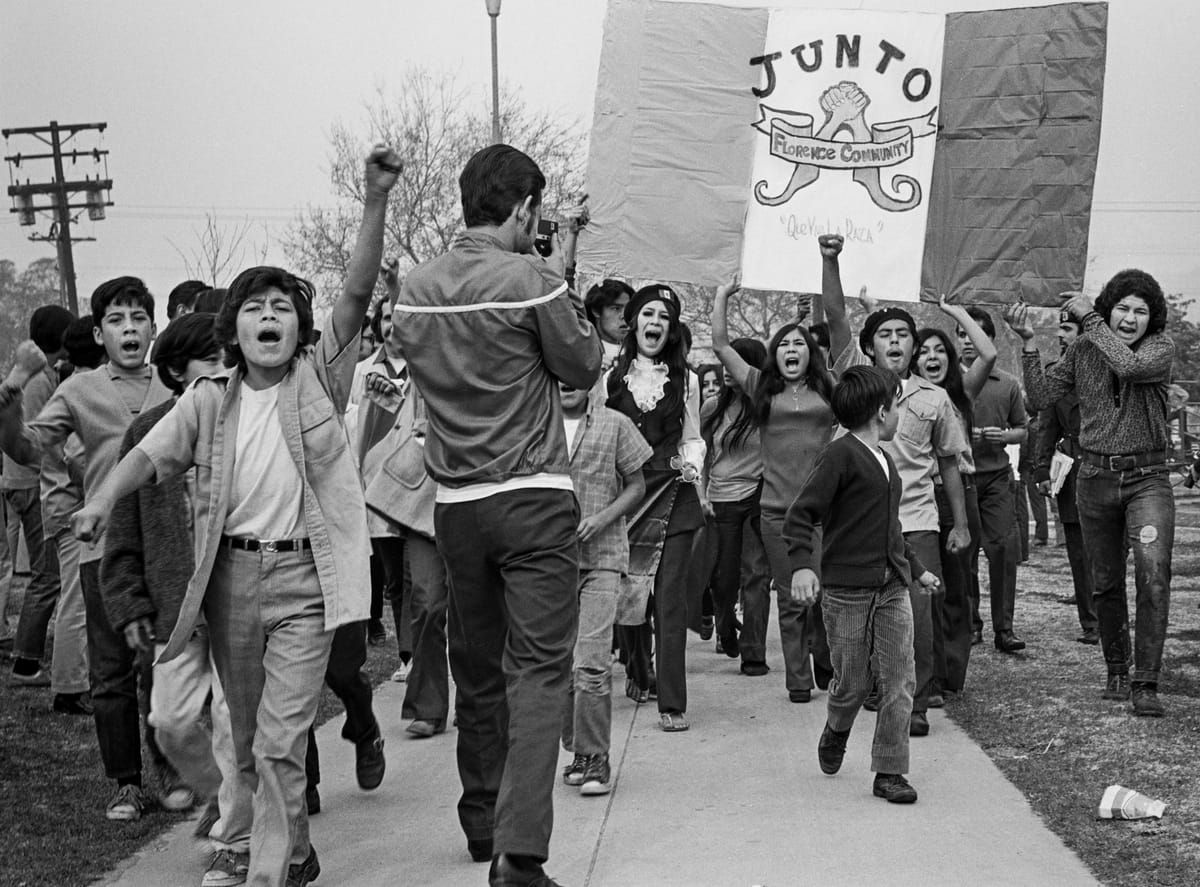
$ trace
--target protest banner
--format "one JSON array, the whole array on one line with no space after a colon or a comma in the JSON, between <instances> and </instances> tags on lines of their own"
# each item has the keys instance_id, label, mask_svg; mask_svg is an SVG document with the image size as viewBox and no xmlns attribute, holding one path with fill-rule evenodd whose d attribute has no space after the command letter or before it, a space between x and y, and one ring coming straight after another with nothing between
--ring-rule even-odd
<instances>
[{"instance_id":1,"label":"protest banner","mask_svg":"<svg viewBox=\"0 0 1200 887\"><path fill-rule=\"evenodd\" d=\"M842 233L848 240L843 276L849 294L865 285L875 298L911 301L950 292L973 301L1053 304L1059 292L1081 287L1086 261L1092 185L1099 143L1107 9L1101 2L943 15L846 10L741 8L661 0L609 0L587 174L593 221L580 248L580 274L713 285L741 271L747 287L803 292L821 288L814 238L822 232Z\"/></svg>"}]
</instances>

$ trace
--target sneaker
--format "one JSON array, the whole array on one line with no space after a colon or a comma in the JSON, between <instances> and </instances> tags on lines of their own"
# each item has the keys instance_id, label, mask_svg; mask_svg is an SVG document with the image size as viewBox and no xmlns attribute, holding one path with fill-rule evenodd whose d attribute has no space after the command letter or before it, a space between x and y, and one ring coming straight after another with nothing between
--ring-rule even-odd
<instances>
[{"instance_id":1,"label":"sneaker","mask_svg":"<svg viewBox=\"0 0 1200 887\"><path fill-rule=\"evenodd\" d=\"M843 763L847 740L850 733L849 730L839 732L833 731L827 723L822 732L818 745L818 758L821 770L827 775L834 775L839 771Z\"/></svg>"},{"instance_id":2,"label":"sneaker","mask_svg":"<svg viewBox=\"0 0 1200 887\"><path fill-rule=\"evenodd\" d=\"M289 865L286 881L286 887L304 887L317 879L321 873L321 869L315 849L310 845L310 850L308 856L302 863Z\"/></svg>"},{"instance_id":3,"label":"sneaker","mask_svg":"<svg viewBox=\"0 0 1200 887\"><path fill-rule=\"evenodd\" d=\"M873 783L873 795L886 799L889 803L904 804L910 804L917 801L917 792L901 774L877 773Z\"/></svg>"},{"instance_id":4,"label":"sneaker","mask_svg":"<svg viewBox=\"0 0 1200 887\"><path fill-rule=\"evenodd\" d=\"M583 775L580 790L581 795L590 796L609 794L612 789L611 770L607 753L590 756L587 760L587 765Z\"/></svg>"},{"instance_id":5,"label":"sneaker","mask_svg":"<svg viewBox=\"0 0 1200 887\"><path fill-rule=\"evenodd\" d=\"M585 771L586 771L588 762L588 756L580 754L575 754L572 762L563 769L562 775L564 784L571 786L578 786L582 784Z\"/></svg>"},{"instance_id":6,"label":"sneaker","mask_svg":"<svg viewBox=\"0 0 1200 887\"><path fill-rule=\"evenodd\" d=\"M164 810L171 812L181 812L190 811L195 805L197 796L185 785L176 783L169 786L165 792L160 796L160 804Z\"/></svg>"},{"instance_id":7,"label":"sneaker","mask_svg":"<svg viewBox=\"0 0 1200 887\"><path fill-rule=\"evenodd\" d=\"M406 682L410 672L410 664L408 663L401 662L398 668L392 673L391 680L394 682L398 682L402 683Z\"/></svg>"},{"instance_id":8,"label":"sneaker","mask_svg":"<svg viewBox=\"0 0 1200 887\"><path fill-rule=\"evenodd\" d=\"M928 703L928 708L943 708L945 705L945 696L940 692L934 692L929 696Z\"/></svg>"},{"instance_id":9,"label":"sneaker","mask_svg":"<svg viewBox=\"0 0 1200 887\"><path fill-rule=\"evenodd\" d=\"M314 785L306 788L305 794L306 812L308 816L315 816L321 812L321 799L318 787Z\"/></svg>"},{"instance_id":10,"label":"sneaker","mask_svg":"<svg viewBox=\"0 0 1200 887\"><path fill-rule=\"evenodd\" d=\"M52 710L57 713L71 715L91 716L94 710L88 693L55 694L52 705Z\"/></svg>"},{"instance_id":11,"label":"sneaker","mask_svg":"<svg viewBox=\"0 0 1200 887\"><path fill-rule=\"evenodd\" d=\"M119 787L107 806L106 815L107 819L115 821L137 821L148 804L148 800L140 787L132 783Z\"/></svg>"},{"instance_id":12,"label":"sneaker","mask_svg":"<svg viewBox=\"0 0 1200 887\"><path fill-rule=\"evenodd\" d=\"M39 667L33 672L29 674L20 673L14 670L11 674L11 685L19 687L45 687L50 686L50 677L44 670Z\"/></svg>"},{"instance_id":13,"label":"sneaker","mask_svg":"<svg viewBox=\"0 0 1200 887\"><path fill-rule=\"evenodd\" d=\"M381 619L372 618L368 620L367 637L368 643L373 646L380 646L386 643L388 635L385 626Z\"/></svg>"},{"instance_id":14,"label":"sneaker","mask_svg":"<svg viewBox=\"0 0 1200 887\"><path fill-rule=\"evenodd\" d=\"M384 745L384 740L377 725L368 737L356 743L355 748L355 767L356 777L359 787L364 790L373 790L381 784L386 768L386 762L383 751Z\"/></svg>"},{"instance_id":15,"label":"sneaker","mask_svg":"<svg viewBox=\"0 0 1200 887\"><path fill-rule=\"evenodd\" d=\"M1164 717L1165 709L1158 697L1156 684L1137 682L1132 685L1132 699L1134 714L1139 717Z\"/></svg>"},{"instance_id":16,"label":"sneaker","mask_svg":"<svg viewBox=\"0 0 1200 887\"><path fill-rule=\"evenodd\" d=\"M249 852L237 852L227 849L216 850L210 864L202 880L202 887L236 887L246 882L248 873Z\"/></svg>"},{"instance_id":17,"label":"sneaker","mask_svg":"<svg viewBox=\"0 0 1200 887\"><path fill-rule=\"evenodd\" d=\"M1131 694L1130 681L1129 677L1127 673L1120 673L1118 674L1109 674L1107 680L1105 688L1102 694L1102 698L1108 700L1123 701L1129 699Z\"/></svg>"}]
</instances>

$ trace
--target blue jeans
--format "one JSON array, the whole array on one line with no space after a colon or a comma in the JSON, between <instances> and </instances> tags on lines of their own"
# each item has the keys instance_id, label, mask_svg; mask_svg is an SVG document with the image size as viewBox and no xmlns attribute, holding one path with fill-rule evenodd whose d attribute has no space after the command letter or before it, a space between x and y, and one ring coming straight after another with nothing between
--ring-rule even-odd
<instances>
[{"instance_id":1,"label":"blue jeans","mask_svg":"<svg viewBox=\"0 0 1200 887\"><path fill-rule=\"evenodd\" d=\"M1133 551L1136 570L1136 636L1132 654L1134 682L1158 683L1168 618L1175 509L1168 473L1162 467L1113 472L1083 462L1078 469L1077 502L1086 555L1092 566L1094 597L1103 653L1110 675L1128 672L1131 651L1125 579L1127 550Z\"/></svg>"},{"instance_id":2,"label":"blue jeans","mask_svg":"<svg viewBox=\"0 0 1200 887\"><path fill-rule=\"evenodd\" d=\"M563 746L577 754L589 755L607 754L610 748L612 704L611 700L612 642L621 578L621 574L614 570L597 569L580 571L579 604L579 626L573 654L573 681L569 685L563 729Z\"/></svg>"},{"instance_id":3,"label":"blue jeans","mask_svg":"<svg viewBox=\"0 0 1200 887\"><path fill-rule=\"evenodd\" d=\"M871 758L872 771L879 773L907 773L909 768L909 734L915 684L913 620L910 591L898 577L876 589L827 586L821 591L824 601L823 616L828 638L833 674L829 687L828 722L831 729L841 732L850 730L863 703L873 686L877 689L879 700Z\"/></svg>"}]
</instances>

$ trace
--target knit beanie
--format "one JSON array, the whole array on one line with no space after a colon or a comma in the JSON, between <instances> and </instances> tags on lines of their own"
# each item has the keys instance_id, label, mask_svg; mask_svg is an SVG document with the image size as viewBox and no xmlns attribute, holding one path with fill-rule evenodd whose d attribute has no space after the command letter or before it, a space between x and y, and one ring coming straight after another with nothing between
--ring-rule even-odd
<instances>
[{"instance_id":1,"label":"knit beanie","mask_svg":"<svg viewBox=\"0 0 1200 887\"><path fill-rule=\"evenodd\" d=\"M876 311L868 316L860 333L859 340L860 348L864 354L873 351L873 340L875 333L880 326L889 321L900 320L906 323L915 342L917 338L917 328L913 317L904 309L893 307L888 307Z\"/></svg>"},{"instance_id":2,"label":"knit beanie","mask_svg":"<svg viewBox=\"0 0 1200 887\"><path fill-rule=\"evenodd\" d=\"M663 284L652 284L638 289L627 304L624 313L625 322L632 327L636 316L645 305L653 301L663 301L671 315L672 324L678 324L681 313L681 304L677 295L670 287Z\"/></svg>"}]
</instances>

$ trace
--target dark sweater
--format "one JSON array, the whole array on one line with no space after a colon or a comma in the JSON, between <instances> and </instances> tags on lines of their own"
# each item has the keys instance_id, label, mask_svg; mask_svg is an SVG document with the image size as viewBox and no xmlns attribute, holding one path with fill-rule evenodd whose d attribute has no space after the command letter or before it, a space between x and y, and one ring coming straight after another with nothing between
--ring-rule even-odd
<instances>
[{"instance_id":1,"label":"dark sweater","mask_svg":"<svg viewBox=\"0 0 1200 887\"><path fill-rule=\"evenodd\" d=\"M891 478L885 478L882 468L868 447L849 433L829 444L819 455L810 476L785 515L784 536L789 544L789 555L793 571L806 568L818 573L823 585L872 589L884 586L893 570L907 584L925 571L904 540L899 519L901 481L893 459L884 452ZM819 525L822 529L820 541L820 570L816 569L815 527Z\"/></svg>"},{"instance_id":2,"label":"dark sweater","mask_svg":"<svg viewBox=\"0 0 1200 887\"><path fill-rule=\"evenodd\" d=\"M110 620L117 630L143 616L152 618L156 637L164 644L174 628L194 567L194 550L184 475L176 475L160 483L147 486L115 503L104 539L104 552L101 564L101 590ZM121 457L129 452L174 405L173 398L145 411L128 428L121 445Z\"/></svg>"}]
</instances>

